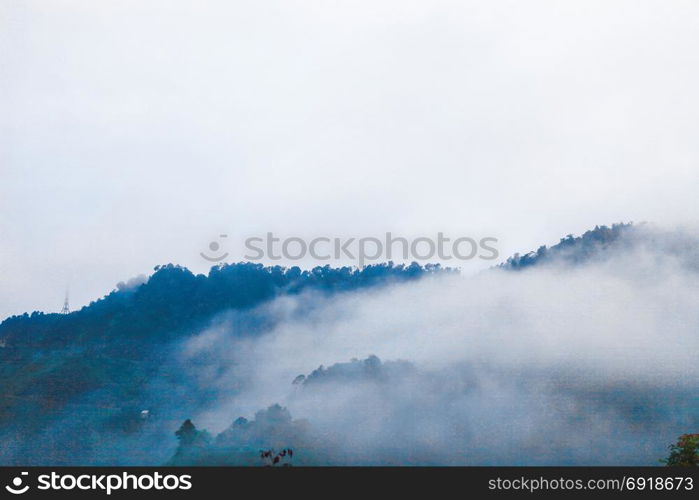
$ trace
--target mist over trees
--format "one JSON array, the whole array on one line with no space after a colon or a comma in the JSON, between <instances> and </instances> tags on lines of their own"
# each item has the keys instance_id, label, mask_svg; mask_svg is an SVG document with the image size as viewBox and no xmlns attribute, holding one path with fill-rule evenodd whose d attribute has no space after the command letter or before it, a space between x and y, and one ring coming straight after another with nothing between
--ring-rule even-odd
<instances>
[{"instance_id":1,"label":"mist over trees","mask_svg":"<svg viewBox=\"0 0 699 500\"><path fill-rule=\"evenodd\" d=\"M646 230L641 226L619 224L564 238L556 245L510 258L498 267L469 279L436 265L371 265L362 269L321 267L309 270L245 263L213 267L208 275L196 275L177 265L158 266L152 275L119 283L114 292L69 315L36 313L10 317L0 324L0 440L0 463L30 465L261 464L260 450L274 460L282 450L292 449L294 464L392 464L657 463L668 443L699 425L691 400L697 389L692 373L676 376L672 365L684 366L683 353L691 353L696 342L686 331L694 318L691 307L698 261L696 241L688 235ZM658 346L674 346L660 334L681 346L671 364ZM501 432L512 432L507 441L487 446ZM646 288L649 275L666 288ZM622 297L632 307L615 308L615 297ZM658 305L672 291L676 301Z\"/></svg>"},{"instance_id":2,"label":"mist over trees","mask_svg":"<svg viewBox=\"0 0 699 500\"><path fill-rule=\"evenodd\" d=\"M149 278L140 277L117 285L116 289L103 298L67 315L37 312L7 318L0 325L0 384L2 391L0 410L0 437L6 430L12 437L0 453L0 461L7 463L69 463L90 461L91 449L98 449L113 434L129 434L151 426L152 422L141 417L141 412L154 404L145 387L160 375L159 371L171 345L206 327L222 312L249 311L282 296L297 296L310 291L323 296L414 280L427 275L454 272L436 265L395 265L391 263L366 266L362 269L321 267L305 270L249 263L213 266L208 275L195 275L186 268L171 264L156 267ZM51 431L37 444L31 442L57 422L65 420L71 431L81 421L89 422L91 431L79 437ZM273 325L274 318L254 313L240 330L240 335L256 336ZM188 396L190 405L207 398L203 389L200 394Z\"/></svg>"},{"instance_id":3,"label":"mist over trees","mask_svg":"<svg viewBox=\"0 0 699 500\"><path fill-rule=\"evenodd\" d=\"M522 255L516 254L506 260L500 267L511 270L521 270L536 265L560 263L578 264L600 255L601 251L620 241L622 234L630 232L636 227L630 223L618 223L611 226L596 226L593 230L589 230L578 237L569 234L565 238L561 238L559 243L550 247L543 245L536 250Z\"/></svg>"}]
</instances>

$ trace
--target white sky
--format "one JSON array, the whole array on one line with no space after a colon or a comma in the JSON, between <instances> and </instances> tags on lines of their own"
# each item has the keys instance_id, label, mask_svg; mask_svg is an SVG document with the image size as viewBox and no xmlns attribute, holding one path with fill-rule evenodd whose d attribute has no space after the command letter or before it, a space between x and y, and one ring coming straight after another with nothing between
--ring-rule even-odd
<instances>
[{"instance_id":1,"label":"white sky","mask_svg":"<svg viewBox=\"0 0 699 500\"><path fill-rule=\"evenodd\" d=\"M498 236L501 256L555 242L563 235L614 222L647 220L667 225L696 224L699 181L699 2L693 1L329 1L54 1L2 0L0 10L0 317L32 310L59 311L68 283L74 307L104 295L119 281L150 271L154 265L175 262L202 273L209 266L199 255L219 233L227 233L232 259L242 256L242 237L274 231L282 235L363 236L391 232L411 237L443 231L453 235Z\"/></svg>"}]
</instances>

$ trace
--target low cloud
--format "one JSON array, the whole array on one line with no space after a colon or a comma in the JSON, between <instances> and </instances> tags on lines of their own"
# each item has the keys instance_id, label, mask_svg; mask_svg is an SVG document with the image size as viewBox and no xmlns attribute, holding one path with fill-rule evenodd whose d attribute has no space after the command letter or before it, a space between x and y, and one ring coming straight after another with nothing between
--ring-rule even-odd
<instances>
[{"instance_id":1,"label":"low cloud","mask_svg":"<svg viewBox=\"0 0 699 500\"><path fill-rule=\"evenodd\" d=\"M579 266L545 264L519 272L492 270L470 278L452 275L433 276L414 283L332 297L309 294L279 299L264 311L275 318L274 326L263 336L247 336L231 316L189 340L178 352L178 362L186 366L198 359L192 378L216 393L207 408L193 415L198 425L216 433L225 430L237 416L251 417L259 410L277 402L288 409L293 418L308 421L307 433L322 438L315 441L317 449L300 450L299 459L313 463L317 455L332 463L545 464L653 464L664 455L667 444L679 434L697 429L699 418L691 396L697 388L699 340L695 332L699 321L699 284L690 236L645 227L626 237L624 244ZM365 371L373 362L376 372Z\"/></svg>"}]
</instances>

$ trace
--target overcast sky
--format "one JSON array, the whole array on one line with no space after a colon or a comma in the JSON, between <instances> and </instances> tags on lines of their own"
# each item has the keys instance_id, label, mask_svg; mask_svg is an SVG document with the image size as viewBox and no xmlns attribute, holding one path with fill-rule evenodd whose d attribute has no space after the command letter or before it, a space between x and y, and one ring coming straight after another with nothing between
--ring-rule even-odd
<instances>
[{"instance_id":1,"label":"overcast sky","mask_svg":"<svg viewBox=\"0 0 699 500\"><path fill-rule=\"evenodd\" d=\"M645 220L664 225L696 225L699 181L699 3L695 1L354 1L56 1L2 0L0 10L0 317L32 310L59 311L68 284L73 308L108 293L116 283L171 261L203 273L209 266L199 255L216 236L226 232L231 261L243 257L241 238L273 231L283 235L363 236L391 232L411 238L443 231L452 235L497 236L502 257L602 224ZM465 263L465 271L483 263Z\"/></svg>"}]
</instances>

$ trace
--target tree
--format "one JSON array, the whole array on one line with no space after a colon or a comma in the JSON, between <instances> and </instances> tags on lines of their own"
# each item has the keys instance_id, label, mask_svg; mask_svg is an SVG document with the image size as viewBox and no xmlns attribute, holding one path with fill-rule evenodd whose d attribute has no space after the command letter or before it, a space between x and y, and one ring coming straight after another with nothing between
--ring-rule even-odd
<instances>
[{"instance_id":1,"label":"tree","mask_svg":"<svg viewBox=\"0 0 699 500\"><path fill-rule=\"evenodd\" d=\"M260 457L263 462L268 466L275 466L279 465L284 466L291 466L291 460L293 457L293 450L290 448L286 448L277 453L273 449L265 450L260 450Z\"/></svg>"},{"instance_id":2,"label":"tree","mask_svg":"<svg viewBox=\"0 0 699 500\"><path fill-rule=\"evenodd\" d=\"M699 434L684 434L678 438L678 442L669 446L670 454L667 459L662 460L667 466L699 466Z\"/></svg>"},{"instance_id":3,"label":"tree","mask_svg":"<svg viewBox=\"0 0 699 500\"><path fill-rule=\"evenodd\" d=\"M180 442L180 448L195 447L205 447L210 443L211 437L206 430L197 430L195 426L188 418L175 433Z\"/></svg>"}]
</instances>

